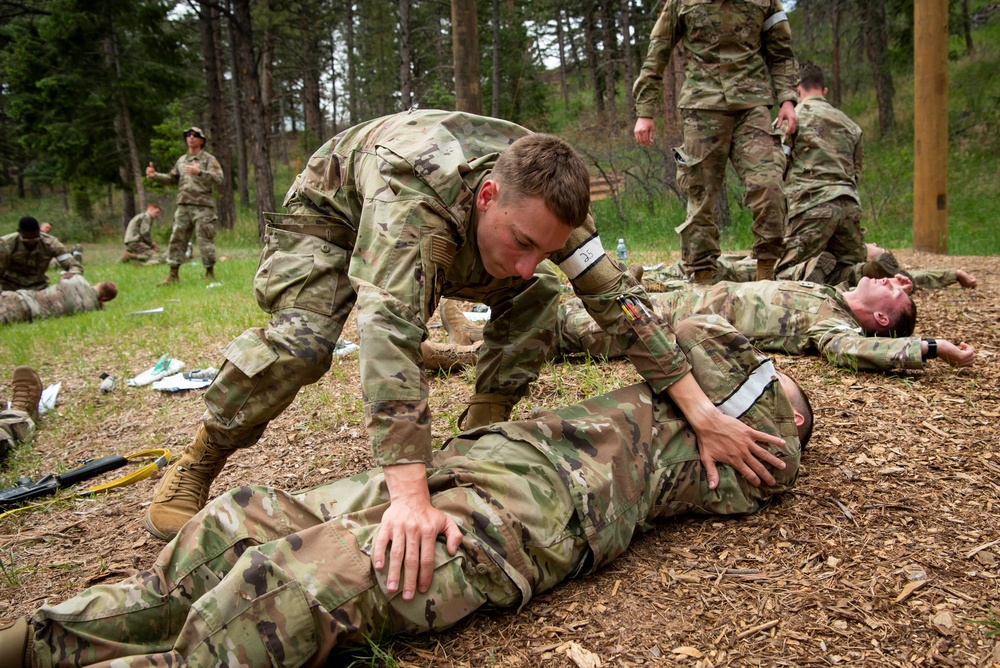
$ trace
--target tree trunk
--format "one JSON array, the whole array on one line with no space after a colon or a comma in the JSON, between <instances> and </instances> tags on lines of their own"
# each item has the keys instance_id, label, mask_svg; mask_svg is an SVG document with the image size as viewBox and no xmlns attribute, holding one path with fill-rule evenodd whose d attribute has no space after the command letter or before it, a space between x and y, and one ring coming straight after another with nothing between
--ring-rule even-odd
<instances>
[{"instance_id":1,"label":"tree trunk","mask_svg":"<svg viewBox=\"0 0 1000 668\"><path fill-rule=\"evenodd\" d=\"M231 159L224 101L222 92L224 79L219 69L220 44L216 41L219 20L217 4L206 0L199 0L200 5L199 18L209 114L209 131L214 145L219 147L212 150L221 165L223 180L218 189L217 202L217 214L220 226L225 229L230 229L234 226L235 210L231 178Z\"/></svg>"},{"instance_id":2,"label":"tree trunk","mask_svg":"<svg viewBox=\"0 0 1000 668\"><path fill-rule=\"evenodd\" d=\"M347 83L349 124L357 124L359 120L359 97L357 89L356 63L357 57L354 42L354 27L355 17L353 0L348 0L345 21L345 44L347 63Z\"/></svg>"},{"instance_id":3,"label":"tree trunk","mask_svg":"<svg viewBox=\"0 0 1000 668\"><path fill-rule=\"evenodd\" d=\"M245 127L247 115L246 106L242 95L243 85L242 71L239 62L235 34L235 27L231 22L230 27L230 55L232 66L231 90L233 103L233 112L235 135L235 151L237 159L237 188L241 205L246 208L250 203L248 182L249 178ZM233 13L231 1L227 0L227 14L232 17Z\"/></svg>"},{"instance_id":4,"label":"tree trunk","mask_svg":"<svg viewBox=\"0 0 1000 668\"><path fill-rule=\"evenodd\" d=\"M864 40L875 83L879 112L879 135L883 138L889 135L894 127L893 97L894 93L893 81L886 58L887 46L884 0L862 0L865 23L864 28Z\"/></svg>"},{"instance_id":5,"label":"tree trunk","mask_svg":"<svg viewBox=\"0 0 1000 668\"><path fill-rule=\"evenodd\" d=\"M564 105L566 111L570 111L570 104L568 83L567 64L565 49L565 32L563 28L563 10L560 8L556 16L556 29L559 58L559 79Z\"/></svg>"},{"instance_id":6,"label":"tree trunk","mask_svg":"<svg viewBox=\"0 0 1000 668\"><path fill-rule=\"evenodd\" d=\"M971 23L969 11L969 4L968 0L961 0L961 18L966 47L966 55L970 55L974 53L974 48L971 30Z\"/></svg>"},{"instance_id":7,"label":"tree trunk","mask_svg":"<svg viewBox=\"0 0 1000 668\"><path fill-rule=\"evenodd\" d=\"M410 0L399 0L400 40L400 81L401 101L403 110L411 108L412 104L412 57L410 47L411 34L410 17Z\"/></svg>"},{"instance_id":8,"label":"tree trunk","mask_svg":"<svg viewBox=\"0 0 1000 668\"><path fill-rule=\"evenodd\" d=\"M492 0L492 68L491 115L498 118L500 114L499 107L500 83L500 5L499 0Z\"/></svg>"},{"instance_id":9,"label":"tree trunk","mask_svg":"<svg viewBox=\"0 0 1000 668\"><path fill-rule=\"evenodd\" d=\"M246 92L248 111L248 123L253 156L256 189L259 239L263 242L265 230L264 212L271 212L275 210L274 188L270 164L269 129L262 99L260 83L256 69L256 60L253 48L253 37L250 7L250 0L233 0L233 19L234 23L233 38L236 42L240 68L242 72L243 87Z\"/></svg>"},{"instance_id":10,"label":"tree trunk","mask_svg":"<svg viewBox=\"0 0 1000 668\"><path fill-rule=\"evenodd\" d=\"M145 199L145 193L143 181L144 172L140 167L138 150L126 101L117 84L121 79L121 65L115 36L113 32L104 40L105 54L115 73L116 79L115 93L117 112L115 116L114 124L119 138L119 144L124 143L125 155L127 162L127 169L124 165L120 171L123 187L128 189L130 179L135 190L139 195L140 202L144 207ZM129 212L123 211L123 216L127 214L130 218L135 215L134 209Z\"/></svg>"},{"instance_id":11,"label":"tree trunk","mask_svg":"<svg viewBox=\"0 0 1000 668\"><path fill-rule=\"evenodd\" d=\"M589 68L592 87L594 107L597 114L602 117L605 113L604 84L600 71L595 21L595 0L587 0L584 10L583 23L587 63Z\"/></svg>"},{"instance_id":12,"label":"tree trunk","mask_svg":"<svg viewBox=\"0 0 1000 668\"><path fill-rule=\"evenodd\" d=\"M601 12L601 31L603 47L601 51L605 93L607 109L616 117L616 62L617 42L615 38L613 14L611 10L611 2L606 0L599 3L599 8Z\"/></svg>"},{"instance_id":13,"label":"tree trunk","mask_svg":"<svg viewBox=\"0 0 1000 668\"><path fill-rule=\"evenodd\" d=\"M841 92L840 55L841 19L841 9L840 0L833 0L831 10L832 51L831 62L831 74L830 89L832 90L831 103L836 107L841 107Z\"/></svg>"},{"instance_id":14,"label":"tree trunk","mask_svg":"<svg viewBox=\"0 0 1000 668\"><path fill-rule=\"evenodd\" d=\"M628 125L634 125L636 118L634 97L631 93L631 87L634 81L634 73L632 53L631 22L631 0L621 0L620 6L621 26L623 62L624 92L626 103L626 110Z\"/></svg>"},{"instance_id":15,"label":"tree trunk","mask_svg":"<svg viewBox=\"0 0 1000 668\"><path fill-rule=\"evenodd\" d=\"M476 0L451 0L452 30L452 41L456 99L456 110L478 114L482 114L482 105L479 74L478 22Z\"/></svg>"}]
</instances>

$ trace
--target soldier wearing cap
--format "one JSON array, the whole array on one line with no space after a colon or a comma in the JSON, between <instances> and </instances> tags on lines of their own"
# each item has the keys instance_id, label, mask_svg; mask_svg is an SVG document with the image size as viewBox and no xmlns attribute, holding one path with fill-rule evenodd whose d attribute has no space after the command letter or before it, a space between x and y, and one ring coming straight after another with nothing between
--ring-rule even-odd
<instances>
[{"instance_id":1,"label":"soldier wearing cap","mask_svg":"<svg viewBox=\"0 0 1000 668\"><path fill-rule=\"evenodd\" d=\"M64 271L64 276L68 277L74 274L83 274L83 268L78 259L55 237L41 232L39 222L34 217L25 216L20 219L17 232L0 237L0 290L42 290L50 284L46 273L51 259L55 259Z\"/></svg>"},{"instance_id":2,"label":"soldier wearing cap","mask_svg":"<svg viewBox=\"0 0 1000 668\"><path fill-rule=\"evenodd\" d=\"M180 157L168 173L157 172L151 161L146 170L146 176L158 183L178 186L173 230L169 241L168 260L170 267L169 275L160 285L166 285L179 280L179 267L184 261L187 245L194 233L206 272L205 279L214 278L214 266L216 259L214 240L217 217L212 192L213 187L222 183L223 175L221 167L216 158L203 149L207 138L199 127L192 126L183 133L189 151Z\"/></svg>"}]
</instances>

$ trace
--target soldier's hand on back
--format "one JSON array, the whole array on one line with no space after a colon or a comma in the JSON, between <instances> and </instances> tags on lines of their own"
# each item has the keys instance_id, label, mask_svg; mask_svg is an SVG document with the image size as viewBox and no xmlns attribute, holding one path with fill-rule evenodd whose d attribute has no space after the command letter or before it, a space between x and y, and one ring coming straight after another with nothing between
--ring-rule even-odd
<instances>
[{"instance_id":1,"label":"soldier's hand on back","mask_svg":"<svg viewBox=\"0 0 1000 668\"><path fill-rule=\"evenodd\" d=\"M762 481L768 485L773 485L777 482L765 466L770 465L781 470L786 467L784 462L758 443L784 444L784 440L779 437L753 429L739 420L719 412L717 418L696 432L700 458L706 470L710 489L715 489L720 483L716 463L724 463L730 465L755 487L759 487Z\"/></svg>"}]
</instances>

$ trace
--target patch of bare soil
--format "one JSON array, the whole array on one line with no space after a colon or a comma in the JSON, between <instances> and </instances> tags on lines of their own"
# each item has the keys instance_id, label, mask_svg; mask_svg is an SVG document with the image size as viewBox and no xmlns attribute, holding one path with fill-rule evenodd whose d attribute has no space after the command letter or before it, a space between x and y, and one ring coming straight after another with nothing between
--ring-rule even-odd
<instances>
[{"instance_id":1,"label":"patch of bare soil","mask_svg":"<svg viewBox=\"0 0 1000 668\"><path fill-rule=\"evenodd\" d=\"M780 365L800 381L811 396L818 421L797 488L756 516L737 518L684 518L660 524L613 565L531 601L523 610L481 613L452 631L428 638L404 638L384 646L401 666L551 666L742 665L979 666L1000 663L1000 642L970 620L987 618L991 605L1000 607L1000 525L1000 447L996 425L1000 410L1000 258L948 258L901 251L901 264L911 267L962 266L980 279L976 290L918 291L918 334L972 344L979 351L975 367L957 371L938 359L919 372L884 375L838 370L815 358L779 358ZM8 573L0 573L0 616L26 613L46 600L58 601L93 583L121 579L152 563L161 544L142 529L142 517L156 480L148 480L91 501L58 502L48 510L0 520L0 557ZM237 454L213 489L219 490L250 481L300 489L371 466L372 461L360 416L337 408L358 393L357 359L345 359L270 426L259 447ZM108 443L120 443L119 454L161 441L179 453L192 434L202 407L199 393L165 397L148 392L140 403L121 410L103 410L91 433L80 431L55 440L43 421L35 446L46 466L75 457L108 455ZM473 388L464 375L431 380L435 435L446 438ZM531 403L550 406L558 391L582 394L585 381L572 370L547 370L533 391ZM612 362L607 372L625 383L637 377L626 362ZM94 401L70 382L62 401Z\"/></svg>"}]
</instances>

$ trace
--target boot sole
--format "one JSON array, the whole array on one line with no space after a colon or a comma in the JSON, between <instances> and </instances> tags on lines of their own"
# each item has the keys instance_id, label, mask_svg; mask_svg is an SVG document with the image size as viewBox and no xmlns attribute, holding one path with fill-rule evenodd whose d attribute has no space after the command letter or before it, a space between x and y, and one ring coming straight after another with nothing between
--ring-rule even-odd
<instances>
[{"instance_id":1,"label":"boot sole","mask_svg":"<svg viewBox=\"0 0 1000 668\"><path fill-rule=\"evenodd\" d=\"M144 526L148 532L155 537L167 542L173 539L177 534L177 532L170 534L163 533L153 525L147 512L146 516L144 518Z\"/></svg>"}]
</instances>

